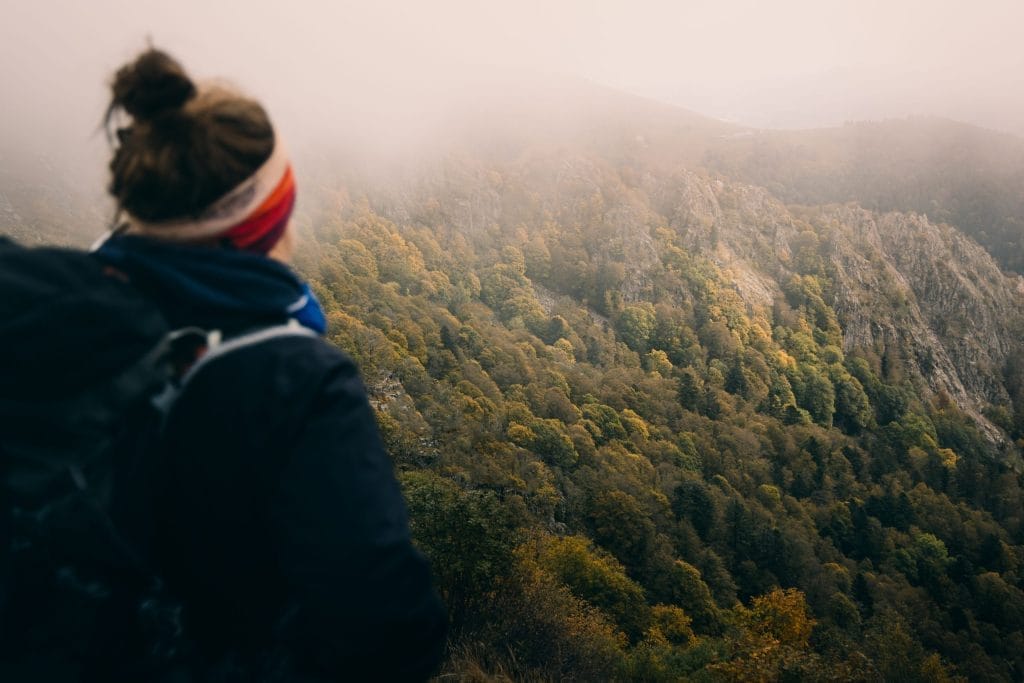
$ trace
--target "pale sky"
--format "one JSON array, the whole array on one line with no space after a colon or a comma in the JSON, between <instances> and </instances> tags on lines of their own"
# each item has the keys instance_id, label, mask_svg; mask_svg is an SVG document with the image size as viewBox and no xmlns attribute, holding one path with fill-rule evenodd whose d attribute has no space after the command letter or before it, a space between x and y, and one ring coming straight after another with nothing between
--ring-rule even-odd
<instances>
[{"instance_id":1,"label":"pale sky","mask_svg":"<svg viewBox=\"0 0 1024 683\"><path fill-rule=\"evenodd\" d=\"M463 73L474 72L477 78L512 71L575 76L675 103L697 111L751 125L823 125L849 118L877 118L919 113L953 116L994 127L1024 132L1024 51L1019 35L1024 24L1022 0L602 0L523 0L337 1L181 0L5 0L0 33L1 150L26 144L59 149L93 134L106 98L105 84L114 69L145 46L146 37L178 57L196 77L225 76L263 100L286 126L308 131L334 116L415 117L418 110L458 88Z\"/></svg>"}]
</instances>

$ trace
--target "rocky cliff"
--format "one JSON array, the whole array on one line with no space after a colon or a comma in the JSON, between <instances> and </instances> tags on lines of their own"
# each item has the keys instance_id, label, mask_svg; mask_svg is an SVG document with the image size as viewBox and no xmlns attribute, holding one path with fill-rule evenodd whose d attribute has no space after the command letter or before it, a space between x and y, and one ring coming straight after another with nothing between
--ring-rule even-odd
<instances>
[{"instance_id":1,"label":"rocky cliff","mask_svg":"<svg viewBox=\"0 0 1024 683\"><path fill-rule=\"evenodd\" d=\"M780 284L806 267L808 259L820 259L828 282L827 295L842 327L844 351L895 354L925 395L948 394L960 408L976 419L993 442L1005 444L1005 436L981 414L989 404L1005 404L1009 399L1003 376L1008 357L1021 351L1021 322L1024 317L1024 277L1004 274L990 255L978 244L950 225L932 223L925 215L899 212L875 213L853 204L808 209L804 207L787 208L763 189L692 172L682 172L649 188L652 203L668 224L684 233L689 249L707 255L729 273L741 297L751 308L763 308L782 295Z\"/></svg>"}]
</instances>

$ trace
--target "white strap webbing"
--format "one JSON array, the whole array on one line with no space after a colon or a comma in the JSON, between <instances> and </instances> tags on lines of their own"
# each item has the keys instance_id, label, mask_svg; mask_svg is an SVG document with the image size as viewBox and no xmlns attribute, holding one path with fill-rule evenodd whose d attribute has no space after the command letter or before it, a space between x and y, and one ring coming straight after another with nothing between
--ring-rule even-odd
<instances>
[{"instance_id":1,"label":"white strap webbing","mask_svg":"<svg viewBox=\"0 0 1024 683\"><path fill-rule=\"evenodd\" d=\"M316 332L300 324L297 320L291 319L287 324L259 329L259 330L223 341L221 330L213 330L207 333L207 349L203 356L193 364L176 385L170 382L164 391L151 401L160 410L165 419L174 403L199 371L211 363L233 352L275 339L289 336L304 337L318 337Z\"/></svg>"},{"instance_id":2,"label":"white strap webbing","mask_svg":"<svg viewBox=\"0 0 1024 683\"><path fill-rule=\"evenodd\" d=\"M220 330L214 330L209 333L207 351L186 373L181 380L181 387L184 388L196 373L210 363L230 353L274 339L291 336L317 337L317 333L292 319L287 324L265 328L223 341Z\"/></svg>"}]
</instances>

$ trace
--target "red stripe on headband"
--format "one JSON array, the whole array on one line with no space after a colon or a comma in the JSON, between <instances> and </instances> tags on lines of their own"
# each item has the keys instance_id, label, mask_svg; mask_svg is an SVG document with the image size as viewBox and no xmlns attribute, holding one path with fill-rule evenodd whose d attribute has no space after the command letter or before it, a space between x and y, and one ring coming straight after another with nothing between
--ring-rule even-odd
<instances>
[{"instance_id":1,"label":"red stripe on headband","mask_svg":"<svg viewBox=\"0 0 1024 683\"><path fill-rule=\"evenodd\" d=\"M258 238L252 242L247 242L244 246L238 245L245 250L260 253L268 253L280 239L288 225L290 220L290 216L294 203L294 193L292 193L291 198L280 220L268 229L260 233Z\"/></svg>"},{"instance_id":2,"label":"red stripe on headband","mask_svg":"<svg viewBox=\"0 0 1024 683\"><path fill-rule=\"evenodd\" d=\"M295 185L292 170L289 166L281 180L270 195L247 219L231 228L224 234L225 238L240 249L265 253L269 251L281 236L294 206L295 198Z\"/></svg>"}]
</instances>

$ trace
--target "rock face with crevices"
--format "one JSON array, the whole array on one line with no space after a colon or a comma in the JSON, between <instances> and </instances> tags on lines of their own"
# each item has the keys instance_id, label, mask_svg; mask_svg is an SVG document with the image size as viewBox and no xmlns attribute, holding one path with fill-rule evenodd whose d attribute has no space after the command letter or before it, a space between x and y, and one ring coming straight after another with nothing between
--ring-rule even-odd
<instances>
[{"instance_id":1,"label":"rock face with crevices","mask_svg":"<svg viewBox=\"0 0 1024 683\"><path fill-rule=\"evenodd\" d=\"M900 361L924 394L946 393L981 426L992 441L1003 442L1005 436L981 414L986 405L1008 401L1002 373L1009 356L1021 349L1021 322L1024 317L1024 277L1004 274L983 248L952 226L933 223L921 214L893 212L878 214L852 204L814 209L788 208L762 189L691 172L681 172L649 188L652 205L670 226L684 233L688 249L708 256L731 277L738 293L751 308L764 308L781 295L781 283L800 270L799 255L810 246L825 259L829 283L828 299L842 327L844 351L898 352ZM803 220L809 210L814 220Z\"/></svg>"},{"instance_id":2,"label":"rock face with crevices","mask_svg":"<svg viewBox=\"0 0 1024 683\"><path fill-rule=\"evenodd\" d=\"M908 341L918 368L934 389L945 389L961 403L1003 401L1008 397L1000 379L1007 356L1020 344L1013 331L1021 316L1021 298L1017 291L1021 278L1005 276L982 248L949 226L931 224L924 215L891 213L877 216L860 209L847 208L836 210L835 215L847 229L848 249L838 249L833 260L844 286L835 303L842 316L848 346L868 346L880 337L891 336ZM880 317L878 307L872 307L870 280L873 274L884 281L877 284L897 318ZM867 254L857 259L856 250Z\"/></svg>"}]
</instances>

